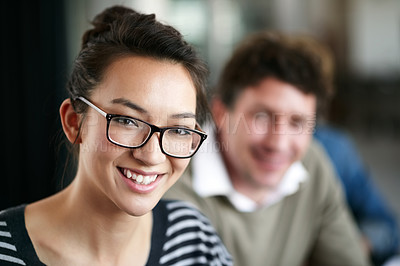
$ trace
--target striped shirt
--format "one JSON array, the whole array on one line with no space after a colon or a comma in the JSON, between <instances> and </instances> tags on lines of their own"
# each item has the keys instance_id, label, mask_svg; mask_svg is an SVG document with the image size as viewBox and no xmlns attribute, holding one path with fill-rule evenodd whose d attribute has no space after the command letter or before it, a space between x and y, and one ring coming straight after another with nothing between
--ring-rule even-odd
<instances>
[{"instance_id":1,"label":"striped shirt","mask_svg":"<svg viewBox=\"0 0 400 266\"><path fill-rule=\"evenodd\" d=\"M180 201L173 201L161 200L153 210L153 227L150 254L146 265L173 265L177 266L192 265L233 265L231 257L213 228L207 218L196 209L187 203ZM0 212L0 265L44 265L39 259L33 247L25 226L24 212L26 205L17 206Z\"/></svg>"}]
</instances>

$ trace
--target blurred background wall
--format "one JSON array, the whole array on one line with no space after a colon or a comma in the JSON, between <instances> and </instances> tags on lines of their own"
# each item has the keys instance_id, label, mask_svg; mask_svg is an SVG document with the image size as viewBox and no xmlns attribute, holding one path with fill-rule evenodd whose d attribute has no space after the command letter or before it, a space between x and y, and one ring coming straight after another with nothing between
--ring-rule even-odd
<instances>
[{"instance_id":1,"label":"blurred background wall","mask_svg":"<svg viewBox=\"0 0 400 266\"><path fill-rule=\"evenodd\" d=\"M211 72L210 86L214 85L223 64L239 40L251 32L268 29L311 35L327 45L333 51L336 62L336 95L332 103L328 117L331 122L347 131L351 135L376 183L400 218L400 16L400 1L396 0L175 0L63 0L56 1L42 0L1 2L2 56L2 144L6 159L3 163L3 173L0 186L0 209L24 202L30 202L51 194L63 187L61 176L67 181L71 176L70 167L65 168L66 149L60 146L60 122L58 118L58 107L65 96L64 85L73 61L79 50L81 34L90 26L89 22L97 13L114 4L122 4L147 13L155 13L159 19L179 29L190 43L195 45L208 64Z\"/></svg>"}]
</instances>

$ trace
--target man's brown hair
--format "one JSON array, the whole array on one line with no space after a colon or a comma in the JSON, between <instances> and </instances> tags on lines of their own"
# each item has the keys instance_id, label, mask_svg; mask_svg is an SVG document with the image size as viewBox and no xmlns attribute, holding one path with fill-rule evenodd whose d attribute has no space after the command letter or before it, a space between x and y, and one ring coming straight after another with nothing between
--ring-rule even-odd
<instances>
[{"instance_id":1,"label":"man's brown hair","mask_svg":"<svg viewBox=\"0 0 400 266\"><path fill-rule=\"evenodd\" d=\"M232 108L240 92L247 87L257 85L257 83L269 77L273 77L290 84L307 94L314 94L317 98L317 111L321 112L328 102L333 93L333 61L330 51L324 46L312 38L304 35L285 35L281 33L271 32L261 32L250 36L243 41L235 50L233 54L223 70L215 91L215 96L219 97L225 105Z\"/></svg>"}]
</instances>

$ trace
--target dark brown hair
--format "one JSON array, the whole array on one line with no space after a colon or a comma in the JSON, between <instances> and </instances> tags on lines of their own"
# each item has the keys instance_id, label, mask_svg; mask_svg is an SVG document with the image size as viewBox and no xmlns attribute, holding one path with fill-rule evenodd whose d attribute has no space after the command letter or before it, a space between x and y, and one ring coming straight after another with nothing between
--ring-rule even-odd
<instances>
[{"instance_id":1,"label":"dark brown hair","mask_svg":"<svg viewBox=\"0 0 400 266\"><path fill-rule=\"evenodd\" d=\"M269 77L273 77L293 85L306 94L314 94L317 98L318 112L322 111L333 92L333 62L329 50L310 37L302 36L293 36L272 32L261 32L250 36L241 43L236 49L223 70L215 91L215 96L219 97L225 105L232 108L238 96L242 90L249 86L253 86L264 79Z\"/></svg>"},{"instance_id":2,"label":"dark brown hair","mask_svg":"<svg viewBox=\"0 0 400 266\"><path fill-rule=\"evenodd\" d=\"M92 22L93 28L85 32L82 38L82 44L80 52L74 62L72 72L67 83L67 90L73 107L76 112L85 115L88 106L75 98L82 96L89 99L93 90L100 84L107 69L113 62L123 57L136 56L150 57L159 60L167 60L173 63L181 64L189 73L196 90L196 120L200 125L210 118L209 111L205 93L206 89L208 71L205 64L197 54L194 48L185 41L180 33L172 27L161 23L157 21L154 14L146 15L122 6L114 6L106 9L95 17ZM79 145L75 145L80 133L80 129L74 143L65 142L70 154L67 155L61 186L65 184L64 177L67 169L76 168L79 155ZM81 127L84 119L82 119L79 127Z\"/></svg>"},{"instance_id":3,"label":"dark brown hair","mask_svg":"<svg viewBox=\"0 0 400 266\"><path fill-rule=\"evenodd\" d=\"M77 113L85 113L87 106L79 101L75 100L78 96L89 97L93 89L100 83L107 68L112 62L122 57L131 56L142 56L154 58L160 60L166 60L183 65L190 75L196 89L197 101L196 116L198 123L203 123L207 116L208 107L205 95L208 71L204 63L198 56L193 47L184 41L180 33L172 27L161 23L157 21L154 14L148 15L142 14L128 8L121 6L114 6L104 10L103 12L96 16L92 22L94 28L85 32L82 39L82 45L81 50L74 63L73 70L67 85L67 89L74 108Z\"/></svg>"}]
</instances>

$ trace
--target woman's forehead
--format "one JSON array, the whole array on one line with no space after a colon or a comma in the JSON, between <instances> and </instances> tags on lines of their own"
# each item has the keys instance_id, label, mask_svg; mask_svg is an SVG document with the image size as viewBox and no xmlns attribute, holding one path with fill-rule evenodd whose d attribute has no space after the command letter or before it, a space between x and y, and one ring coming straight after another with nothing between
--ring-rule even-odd
<instances>
[{"instance_id":1,"label":"woman's forehead","mask_svg":"<svg viewBox=\"0 0 400 266\"><path fill-rule=\"evenodd\" d=\"M119 102L125 102L125 106L129 107L129 102L133 103L148 111L167 112L171 114L188 113L195 113L196 105L196 91L190 75L182 65L163 60L161 61L145 57L128 57L117 60L108 68L103 80L94 93L97 94L98 100L111 102L120 99Z\"/></svg>"}]
</instances>

